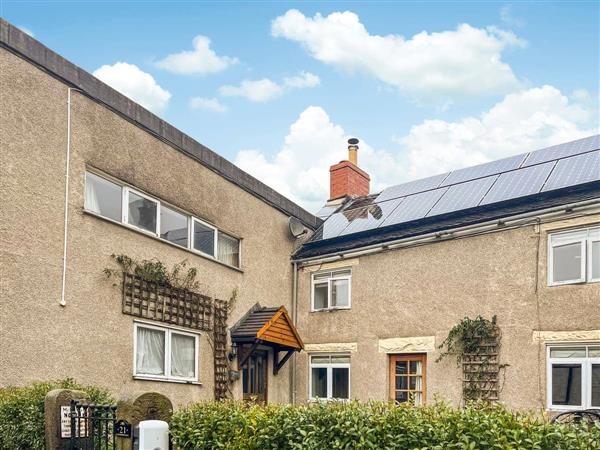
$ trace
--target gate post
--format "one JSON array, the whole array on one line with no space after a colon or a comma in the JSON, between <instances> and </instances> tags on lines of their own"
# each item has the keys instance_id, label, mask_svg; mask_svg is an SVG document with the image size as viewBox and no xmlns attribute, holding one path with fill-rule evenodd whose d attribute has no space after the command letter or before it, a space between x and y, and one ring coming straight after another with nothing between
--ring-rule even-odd
<instances>
[{"instance_id":1,"label":"gate post","mask_svg":"<svg viewBox=\"0 0 600 450\"><path fill-rule=\"evenodd\" d=\"M69 446L70 428L70 404L71 400L87 401L88 397L86 393L78 390L62 389L55 389L46 394L44 403L45 415L45 436L46 450L68 450ZM65 412L67 412L67 416L65 418Z\"/></svg>"},{"instance_id":2,"label":"gate post","mask_svg":"<svg viewBox=\"0 0 600 450\"><path fill-rule=\"evenodd\" d=\"M172 404L168 397L156 392L140 392L122 397L117 404L117 420L125 420L131 425L132 431L142 420L161 420L170 423L173 410ZM132 439L121 438L117 437L116 440L117 443L116 450L132 450Z\"/></svg>"}]
</instances>

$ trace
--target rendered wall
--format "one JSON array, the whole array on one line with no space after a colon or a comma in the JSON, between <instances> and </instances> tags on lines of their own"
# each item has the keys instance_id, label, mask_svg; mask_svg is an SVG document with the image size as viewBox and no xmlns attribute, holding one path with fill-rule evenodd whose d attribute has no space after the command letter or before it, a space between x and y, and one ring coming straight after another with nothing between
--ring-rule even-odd
<instances>
[{"instance_id":1,"label":"rendered wall","mask_svg":"<svg viewBox=\"0 0 600 450\"><path fill-rule=\"evenodd\" d=\"M206 336L200 336L200 385L133 380L133 317L121 314L121 292L103 277L103 269L111 265L110 254L122 254L141 259L158 258L169 266L184 259L197 268L205 294L227 300L235 287L239 290L238 300L229 322L233 325L256 301L265 306L290 306L292 274L289 258L295 244L288 236L287 216L159 140L108 109L77 92L73 92L68 243L68 266L66 282L66 307L59 306L61 290L67 111L67 86L21 58L0 49L0 85L2 89L2 107L0 111L1 162L0 166L2 218L0 236L2 306L0 310L0 386L24 384L34 380L74 377L78 382L104 385L118 394L141 390L156 390L167 395L177 404L213 397L213 360ZM94 167L212 223L221 229L243 238L241 272L84 212L84 174L86 166ZM289 399L289 369L285 368L276 376L269 375L269 401L286 403ZM241 381L234 385L237 398L241 396Z\"/></svg>"}]
</instances>

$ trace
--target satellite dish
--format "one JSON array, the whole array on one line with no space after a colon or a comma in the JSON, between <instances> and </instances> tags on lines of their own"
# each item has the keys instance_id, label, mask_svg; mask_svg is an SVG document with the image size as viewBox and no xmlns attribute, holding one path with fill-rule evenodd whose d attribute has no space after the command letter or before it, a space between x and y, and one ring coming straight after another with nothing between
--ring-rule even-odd
<instances>
[{"instance_id":1,"label":"satellite dish","mask_svg":"<svg viewBox=\"0 0 600 450\"><path fill-rule=\"evenodd\" d=\"M291 234L294 238L298 238L308 232L308 230L305 226L300 220L293 216L289 218L289 223L288 221L289 229Z\"/></svg>"}]
</instances>

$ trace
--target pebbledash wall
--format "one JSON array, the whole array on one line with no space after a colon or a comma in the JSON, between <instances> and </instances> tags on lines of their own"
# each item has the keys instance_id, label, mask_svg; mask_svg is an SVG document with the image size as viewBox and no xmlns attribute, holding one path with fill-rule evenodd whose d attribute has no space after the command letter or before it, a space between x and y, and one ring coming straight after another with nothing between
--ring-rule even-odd
<instances>
[{"instance_id":1,"label":"pebbledash wall","mask_svg":"<svg viewBox=\"0 0 600 450\"><path fill-rule=\"evenodd\" d=\"M114 267L110 254L124 254L141 259L158 258L169 267L185 259L198 270L205 294L227 301L234 288L240 293L228 324L234 324L254 303L290 308L292 277L290 255L297 244L288 234L288 216L294 215L308 223L317 219L236 168L232 173L244 179L237 184L229 180L84 94L73 89L71 111L72 123L69 186L68 243L65 306L59 306L62 279L68 85L15 52L0 47L0 85L3 91L0 111L2 236L2 246L0 386L23 384L34 380L72 377L81 382L106 386L117 394L139 390L154 390L164 393L177 404L213 397L213 356L205 334L200 332L199 385L139 380L133 378L133 317L121 313L121 292L103 274L103 268ZM176 206L243 240L240 271L84 211L84 176L88 168L102 171L148 194ZM269 402L289 402L289 367L269 379ZM9 32L26 51L52 52L2 21L3 45ZM215 166L227 163L204 148L201 155ZM233 385L236 397L241 397L241 381ZM122 104L136 105L111 90Z\"/></svg>"},{"instance_id":2,"label":"pebbledash wall","mask_svg":"<svg viewBox=\"0 0 600 450\"><path fill-rule=\"evenodd\" d=\"M600 225L600 214L523 227L482 235L396 250L330 263L306 266L300 270L299 285L298 328L308 350L297 356L298 376L295 388L298 401L306 401L309 395L309 354L345 353L350 355L350 396L361 400L389 398L389 356L393 354L426 353L426 376L427 402L441 397L458 405L461 401L461 371L452 357L436 362L441 344L451 328L466 316L473 318L479 315L489 319L495 314L502 333L500 363L509 365L501 379L500 400L518 409L546 408L546 345L553 343L600 342L600 283L547 286L548 232ZM346 310L321 311L311 312L311 273L329 268L351 268L351 308Z\"/></svg>"}]
</instances>

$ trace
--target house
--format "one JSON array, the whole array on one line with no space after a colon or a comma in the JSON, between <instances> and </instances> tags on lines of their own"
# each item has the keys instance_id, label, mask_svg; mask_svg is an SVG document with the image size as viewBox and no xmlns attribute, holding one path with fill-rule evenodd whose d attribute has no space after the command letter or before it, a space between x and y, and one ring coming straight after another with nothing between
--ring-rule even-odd
<instances>
[{"instance_id":1,"label":"house","mask_svg":"<svg viewBox=\"0 0 600 450\"><path fill-rule=\"evenodd\" d=\"M8 23L0 21L0 82L3 106L0 110L2 246L0 386L67 377L106 386L117 393L157 389L178 404L227 396L273 402L302 402L319 398L432 402L437 396L459 404L464 393L464 369L448 358L437 361L448 332L465 317L495 318L498 333L489 345L494 371L482 390L515 408L574 409L600 406L600 231L600 136L592 137L387 188L380 193L369 192L370 176L358 166L359 141L349 140L349 159L331 167L331 197L316 215L311 214ZM110 255L163 263L169 269L183 260L198 270L198 285L192 290L121 269ZM122 277L106 279L106 270ZM477 359L461 365L474 368Z\"/></svg>"}]
</instances>

